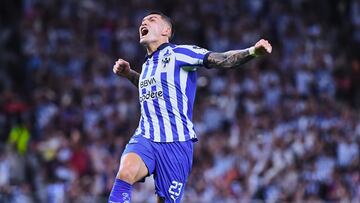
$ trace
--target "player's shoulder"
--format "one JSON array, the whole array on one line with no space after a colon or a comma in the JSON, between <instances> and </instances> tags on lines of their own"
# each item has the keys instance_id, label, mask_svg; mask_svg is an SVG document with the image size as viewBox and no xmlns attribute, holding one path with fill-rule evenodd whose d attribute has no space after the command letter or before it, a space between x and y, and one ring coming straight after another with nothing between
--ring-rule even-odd
<instances>
[{"instance_id":1,"label":"player's shoulder","mask_svg":"<svg viewBox=\"0 0 360 203\"><path fill-rule=\"evenodd\" d=\"M173 44L172 48L175 49L191 49L189 50L198 49L202 49L202 48L196 45L190 45L184 44L176 45L178 44Z\"/></svg>"},{"instance_id":2,"label":"player's shoulder","mask_svg":"<svg viewBox=\"0 0 360 203\"><path fill-rule=\"evenodd\" d=\"M175 45L171 46L174 53L182 54L193 53L203 53L203 54L208 52L207 50L196 45L190 45L183 44L179 45Z\"/></svg>"}]
</instances>

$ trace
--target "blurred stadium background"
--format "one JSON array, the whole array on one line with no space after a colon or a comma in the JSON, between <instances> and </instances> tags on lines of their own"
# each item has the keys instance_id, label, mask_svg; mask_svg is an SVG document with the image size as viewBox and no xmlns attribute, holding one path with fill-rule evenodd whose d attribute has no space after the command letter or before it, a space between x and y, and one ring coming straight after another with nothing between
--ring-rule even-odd
<instances>
[{"instance_id":1,"label":"blurred stadium background","mask_svg":"<svg viewBox=\"0 0 360 203\"><path fill-rule=\"evenodd\" d=\"M130 0L126 1L108 0L4 0L0 4L0 202L19 203L105 202L112 186L122 150L138 124L139 110L137 91L130 82L116 77L112 72L112 64L119 56L129 61L138 72L146 52L138 43L138 27L143 16L150 10L162 10L175 21L176 34L173 43L195 44L214 51L244 48L254 43L262 37L270 40L273 45L273 54L250 63L237 70L225 71L199 69L197 97L194 112L194 120L200 141L196 144L193 169L187 185L183 202L203 203L220 202L360 202L360 162L359 158L360 136L360 2L355 0L294 0L282 1L260 0L171 0ZM133 195L134 202L154 202L155 198L152 182L149 178L145 184L138 184Z\"/></svg>"}]
</instances>

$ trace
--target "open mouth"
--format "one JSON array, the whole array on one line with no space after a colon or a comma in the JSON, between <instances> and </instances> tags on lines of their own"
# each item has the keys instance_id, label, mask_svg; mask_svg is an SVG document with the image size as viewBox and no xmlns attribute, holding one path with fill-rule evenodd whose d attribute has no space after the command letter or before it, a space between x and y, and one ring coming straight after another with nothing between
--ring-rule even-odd
<instances>
[{"instance_id":1,"label":"open mouth","mask_svg":"<svg viewBox=\"0 0 360 203\"><path fill-rule=\"evenodd\" d=\"M146 27L142 27L144 28L141 28L141 35L142 37L147 35L149 31Z\"/></svg>"}]
</instances>

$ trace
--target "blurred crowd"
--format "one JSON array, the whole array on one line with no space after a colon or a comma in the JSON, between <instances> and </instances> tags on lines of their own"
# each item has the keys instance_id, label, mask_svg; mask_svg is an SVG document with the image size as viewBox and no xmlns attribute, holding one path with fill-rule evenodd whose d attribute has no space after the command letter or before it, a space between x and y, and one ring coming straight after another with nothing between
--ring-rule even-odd
<instances>
[{"instance_id":1,"label":"blurred crowd","mask_svg":"<svg viewBox=\"0 0 360 203\"><path fill-rule=\"evenodd\" d=\"M194 108L194 122L199 141L195 145L193 169L187 184L183 202L203 203L218 202L358 202L360 198L360 67L360 2L353 0L294 0L282 1L260 0L192 0L157 0L106 1L84 0L16 0L1 2L0 44L0 202L20 203L46 202L50 203L77 202L106 202L118 168L121 153L138 124L139 108L137 89L125 79L116 77L112 72L113 62L120 57L129 61L133 69L139 71L146 52L138 43L138 27L143 17L151 10L161 10L173 19L176 31L173 44L193 44L215 51L246 48L261 38L269 39L273 46L273 54L255 60L236 70L222 71L199 68L197 96ZM134 202L155 202L153 179L149 178L145 183L136 185L133 197Z\"/></svg>"}]
</instances>

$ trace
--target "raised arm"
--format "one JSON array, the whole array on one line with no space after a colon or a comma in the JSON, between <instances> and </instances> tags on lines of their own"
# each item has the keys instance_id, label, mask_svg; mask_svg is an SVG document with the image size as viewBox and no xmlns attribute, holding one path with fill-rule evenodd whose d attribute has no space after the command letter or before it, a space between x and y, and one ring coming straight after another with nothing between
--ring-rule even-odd
<instances>
[{"instance_id":1,"label":"raised arm","mask_svg":"<svg viewBox=\"0 0 360 203\"><path fill-rule=\"evenodd\" d=\"M219 53L215 52L211 52L204 63L204 65L210 68L227 69L239 67L241 65L258 56L271 53L272 49L272 47L268 41L263 39L261 39L253 46L249 48L241 50L233 50L225 52Z\"/></svg>"},{"instance_id":2,"label":"raised arm","mask_svg":"<svg viewBox=\"0 0 360 203\"><path fill-rule=\"evenodd\" d=\"M130 68L130 64L126 61L122 59L118 59L113 67L113 71L116 75L121 76L126 78L137 87L138 87L139 82L139 78L140 74Z\"/></svg>"}]
</instances>

